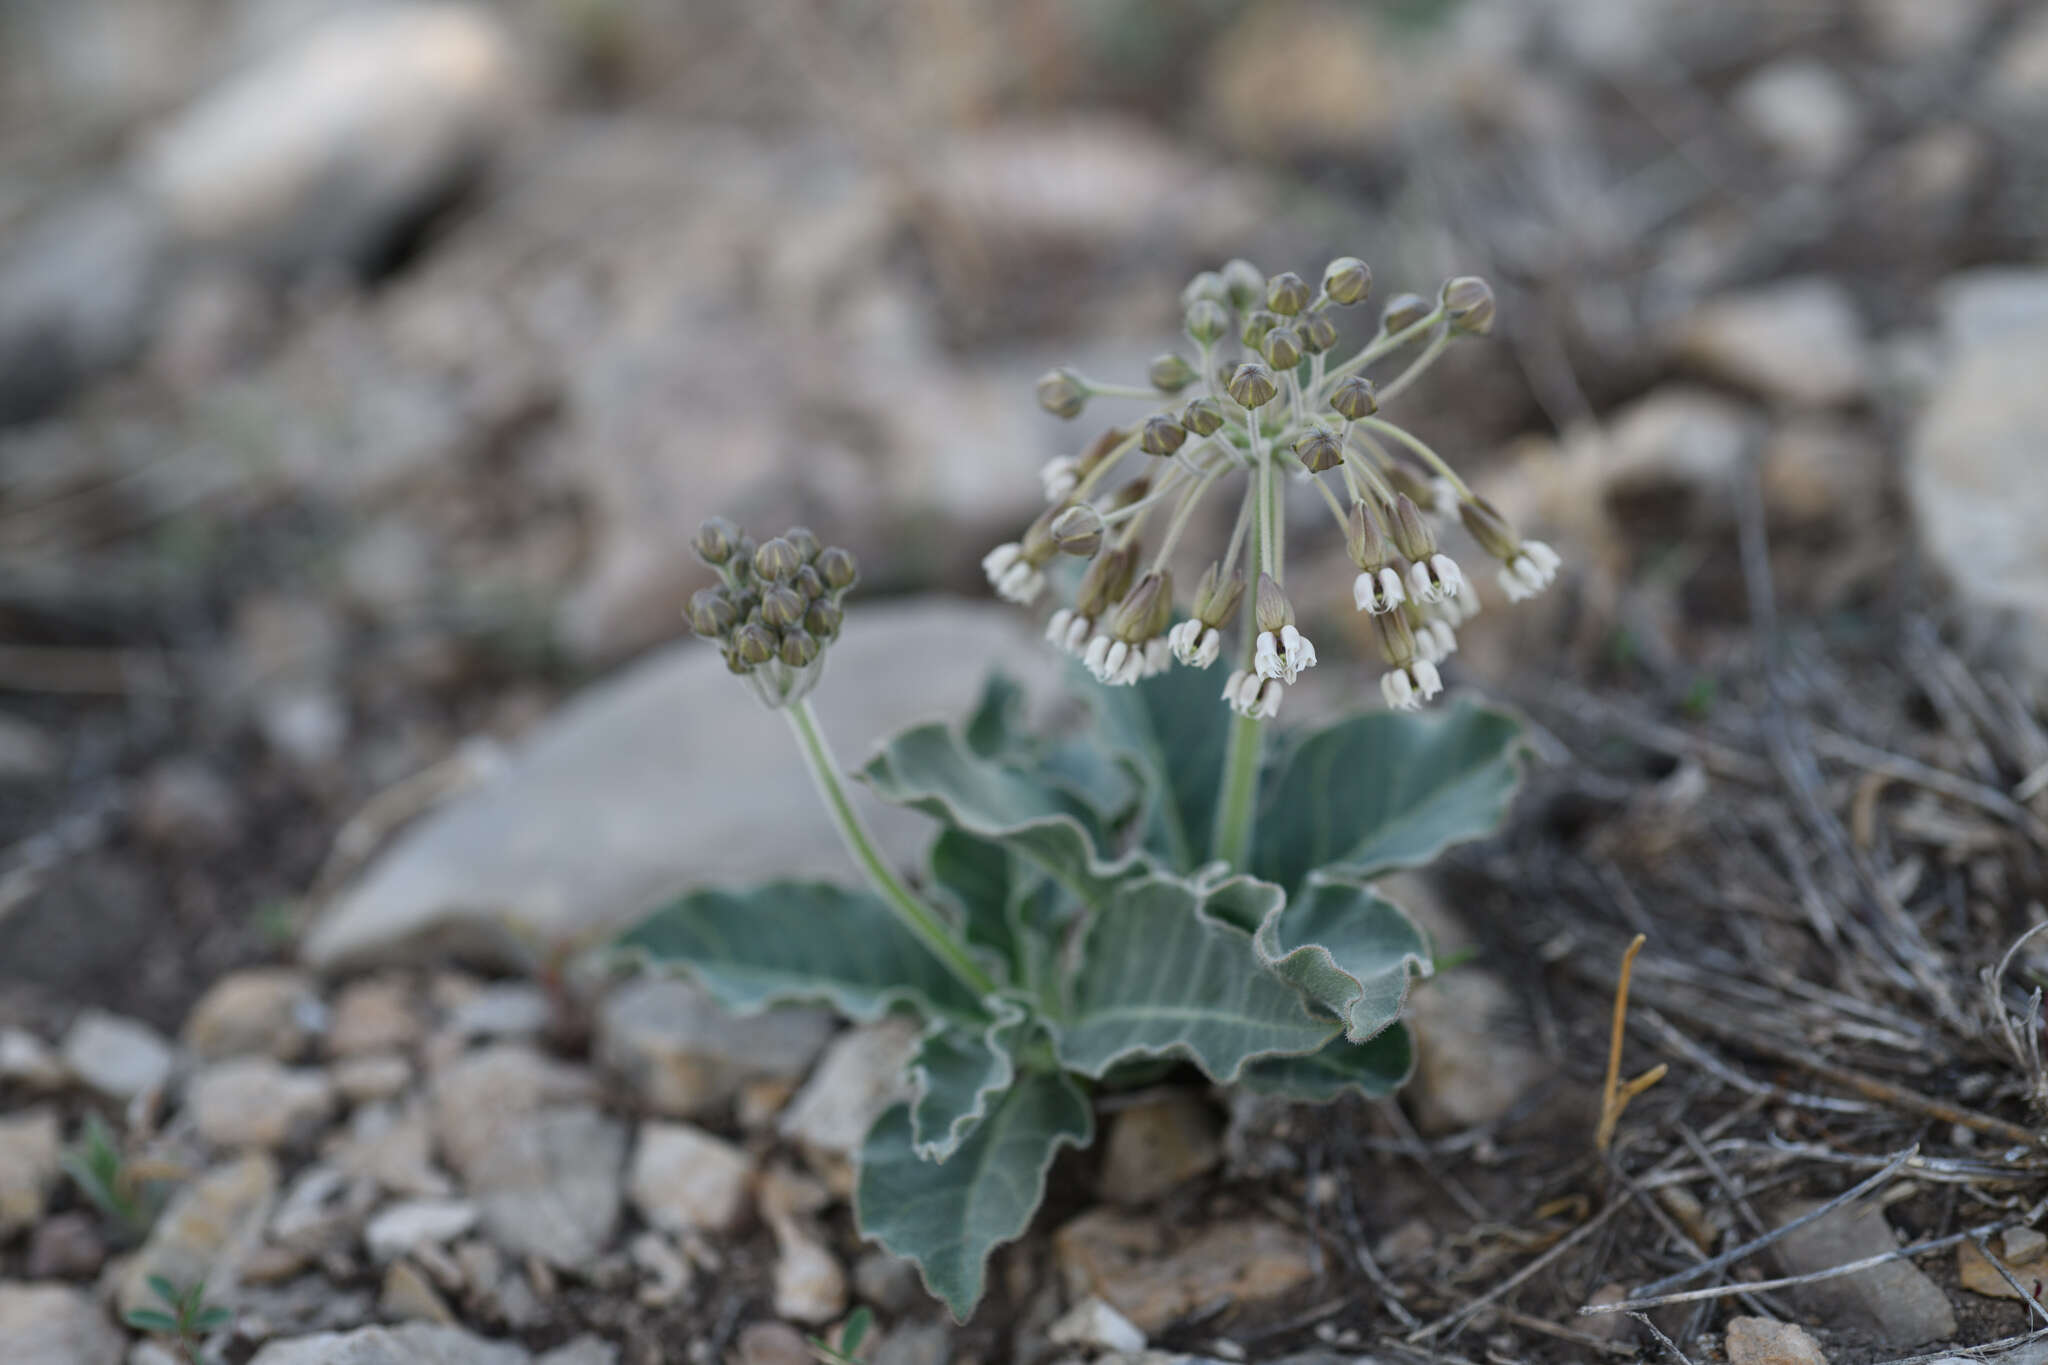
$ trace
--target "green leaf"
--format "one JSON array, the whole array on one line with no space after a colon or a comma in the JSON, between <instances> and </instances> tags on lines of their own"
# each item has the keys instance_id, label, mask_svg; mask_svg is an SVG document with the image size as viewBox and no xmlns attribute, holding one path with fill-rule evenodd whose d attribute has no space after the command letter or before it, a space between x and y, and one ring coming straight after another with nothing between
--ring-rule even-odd
<instances>
[{"instance_id":1,"label":"green leaf","mask_svg":"<svg viewBox=\"0 0 2048 1365\"><path fill-rule=\"evenodd\" d=\"M146 1276L145 1283L160 1300L175 1307L181 1303L182 1295L180 1290L166 1277L159 1275Z\"/></svg>"},{"instance_id":2,"label":"green leaf","mask_svg":"<svg viewBox=\"0 0 2048 1365\"><path fill-rule=\"evenodd\" d=\"M1000 999L994 1002L999 1017L983 1029L951 1024L936 1026L925 1035L909 1067L914 1098L911 1113L915 1149L922 1159L945 1162L985 1117L993 1098L1009 1087L1015 1078L1014 1053L1029 1027L1028 1014L1014 1002Z\"/></svg>"},{"instance_id":3,"label":"green leaf","mask_svg":"<svg viewBox=\"0 0 2048 1365\"><path fill-rule=\"evenodd\" d=\"M617 946L657 964L684 968L722 1004L740 1013L752 1013L781 1002L823 1002L852 1019L871 1020L902 1004L926 1014L980 1019L981 1003L872 894L825 883L777 882L739 891L711 889L694 892L657 911L621 937Z\"/></svg>"},{"instance_id":4,"label":"green leaf","mask_svg":"<svg viewBox=\"0 0 2048 1365\"><path fill-rule=\"evenodd\" d=\"M1143 826L1146 846L1176 871L1188 873L1206 859L1232 713L1219 701L1220 673L1177 666L1134 686L1092 688L1099 734L1104 746L1129 755L1146 775L1151 792Z\"/></svg>"},{"instance_id":5,"label":"green leaf","mask_svg":"<svg viewBox=\"0 0 2048 1365\"><path fill-rule=\"evenodd\" d=\"M210 1331L223 1325L232 1319L233 1312L225 1307L215 1306L203 1309L197 1316L193 1325L202 1332Z\"/></svg>"},{"instance_id":6,"label":"green leaf","mask_svg":"<svg viewBox=\"0 0 2048 1365\"><path fill-rule=\"evenodd\" d=\"M865 1305L857 1308L848 1317L841 1331L839 1349L842 1353L850 1357L856 1354L871 1324L872 1313Z\"/></svg>"},{"instance_id":7,"label":"green leaf","mask_svg":"<svg viewBox=\"0 0 2048 1365\"><path fill-rule=\"evenodd\" d=\"M1219 1083L1234 1081L1247 1062L1260 1056L1300 1054L1317 1050L1337 1032L1337 1022L1312 1015L1296 991L1263 968L1253 950L1252 936L1240 926L1205 909L1202 895L1186 881L1160 876L1130 883L1110 910L1093 918L1083 945L1067 1011L1058 1028L1054 1046L1062 1063L1095 1078L1133 1057L1172 1055L1188 1057Z\"/></svg>"},{"instance_id":8,"label":"green leaf","mask_svg":"<svg viewBox=\"0 0 2048 1365\"><path fill-rule=\"evenodd\" d=\"M1267 915L1254 937L1259 959L1269 970L1344 1021L1347 1039L1361 1044L1398 1020L1414 975L1428 975L1432 958L1427 938L1405 911L1369 887L1313 875L1299 892Z\"/></svg>"},{"instance_id":9,"label":"green leaf","mask_svg":"<svg viewBox=\"0 0 2048 1365\"><path fill-rule=\"evenodd\" d=\"M1444 712L1428 715L1379 710L1348 719L1307 736L1286 757L1264 791L1251 872L1294 892L1316 868L1332 868L1360 881L1390 870L1424 864L1449 845L1489 834L1504 815L1521 781L1522 726L1512 715L1462 701Z\"/></svg>"},{"instance_id":10,"label":"green leaf","mask_svg":"<svg viewBox=\"0 0 2048 1365\"><path fill-rule=\"evenodd\" d=\"M928 1290L946 1302L956 1319L963 1322L982 1296L987 1256L994 1247L1022 1235L1044 1195L1047 1171L1060 1145L1086 1146L1093 1138L1092 1111L1080 1086L1063 1074L1024 1074L946 1162L933 1165L917 1155L909 1106L899 1104L884 1113L869 1132L862 1152L855 1204L861 1234L916 1262Z\"/></svg>"},{"instance_id":11,"label":"green leaf","mask_svg":"<svg viewBox=\"0 0 2048 1365\"><path fill-rule=\"evenodd\" d=\"M1025 743L1027 738L1022 729L1024 694L1019 684L1001 672L994 672L985 680L982 693L964 728L964 738L975 754L987 758L999 757Z\"/></svg>"},{"instance_id":12,"label":"green leaf","mask_svg":"<svg viewBox=\"0 0 2048 1365\"><path fill-rule=\"evenodd\" d=\"M178 1330L178 1322L169 1315L158 1310L143 1308L129 1310L124 1316L124 1320L128 1325L145 1331L158 1332L174 1332Z\"/></svg>"},{"instance_id":13,"label":"green leaf","mask_svg":"<svg viewBox=\"0 0 2048 1365\"><path fill-rule=\"evenodd\" d=\"M1412 1040L1405 1025L1394 1024L1363 1044L1337 1038L1318 1051L1304 1056L1260 1059L1248 1065L1239 1083L1253 1092L1278 1095L1301 1102L1329 1102L1348 1089L1372 1099L1394 1094L1409 1078L1414 1064Z\"/></svg>"},{"instance_id":14,"label":"green leaf","mask_svg":"<svg viewBox=\"0 0 2048 1365\"><path fill-rule=\"evenodd\" d=\"M1000 844L948 827L936 838L930 858L932 881L955 905L968 942L997 956L1005 966L1008 982L1036 996L1042 993L1050 975L1064 925L1080 907L1043 873Z\"/></svg>"},{"instance_id":15,"label":"green leaf","mask_svg":"<svg viewBox=\"0 0 2048 1365\"><path fill-rule=\"evenodd\" d=\"M979 837L999 843L1030 860L1091 905L1106 903L1117 883L1138 868L1137 853L1111 859L1102 852L1112 845L1111 833L1098 809L1064 784L1016 764L979 757L958 734L939 724L926 724L906 730L886 743L860 775L885 800L919 810Z\"/></svg>"}]
</instances>

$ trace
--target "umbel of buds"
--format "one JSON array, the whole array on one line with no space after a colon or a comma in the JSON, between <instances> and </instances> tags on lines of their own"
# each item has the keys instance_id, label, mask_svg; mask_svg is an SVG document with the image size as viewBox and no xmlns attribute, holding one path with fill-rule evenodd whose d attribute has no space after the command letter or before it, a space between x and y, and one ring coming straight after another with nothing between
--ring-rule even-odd
<instances>
[{"instance_id":1,"label":"umbel of buds","mask_svg":"<svg viewBox=\"0 0 2048 1365\"><path fill-rule=\"evenodd\" d=\"M779 709L799 701L817 685L827 647L838 637L843 620L842 598L859 580L855 557L845 548L824 546L807 528L796 527L758 544L725 517L711 517L700 526L692 544L699 558L719 573L719 585L698 590L688 604L687 617L694 632L718 645L730 671L745 678L763 703Z\"/></svg>"},{"instance_id":2,"label":"umbel of buds","mask_svg":"<svg viewBox=\"0 0 2048 1365\"><path fill-rule=\"evenodd\" d=\"M1110 685L1131 685L1174 665L1206 669L1228 653L1238 661L1223 688L1223 701L1247 718L1274 716L1286 688L1319 662L1297 612L1325 602L1286 578L1289 510L1326 505L1354 564L1351 605L1369 617L1387 666L1379 687L1390 708L1420 707L1444 688L1439 666L1457 650L1457 631L1478 609L1478 593L1443 539L1456 523L1499 567L1495 578L1510 601L1529 597L1554 581L1560 560L1548 546L1523 536L1428 444L1383 412L1457 337L1488 335L1496 320L1494 291L1477 276L1453 277L1429 295L1402 292L1386 302L1373 335L1345 356L1343 339L1372 327L1342 326L1343 311L1371 298L1374 274L1364 261L1348 255L1329 262L1318 277L1285 271L1271 277L1243 259L1194 276L1180 296L1191 355L1169 351L1151 362L1145 387L1104 384L1062 367L1039 380L1039 401L1050 412L1073 418L1091 401L1142 403L1074 454L1053 459L1042 472L1049 507L1020 537L989 552L983 567L1000 596L1028 605L1056 579L1073 585L1073 596L1053 612L1046 637ZM774 570L815 551L791 533L757 547L728 523L707 523L697 546L708 563L761 563ZM778 630L805 593L799 569L793 602L754 584L747 599L703 603L705 626ZM1206 564L1177 621L1172 562L1192 528L1231 525L1227 546L1206 548L1194 562ZM1235 495L1235 518L1201 519L1204 500ZM1378 385L1366 370L1405 352L1407 369ZM749 637L744 654L783 656L788 644ZM1284 497L1283 478L1316 484L1317 498ZM1062 555L1088 561L1077 575L1056 572ZM1156 518L1165 524L1156 540L1141 540ZM824 551L816 575L829 583Z\"/></svg>"}]
</instances>

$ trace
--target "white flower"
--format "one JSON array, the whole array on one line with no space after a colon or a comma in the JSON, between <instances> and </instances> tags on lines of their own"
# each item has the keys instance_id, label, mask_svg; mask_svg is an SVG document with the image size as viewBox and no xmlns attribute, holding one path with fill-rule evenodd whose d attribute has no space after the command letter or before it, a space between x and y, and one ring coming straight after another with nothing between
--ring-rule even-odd
<instances>
[{"instance_id":1,"label":"white flower","mask_svg":"<svg viewBox=\"0 0 2048 1365\"><path fill-rule=\"evenodd\" d=\"M1460 591L1456 595L1442 598L1435 605L1442 618L1455 628L1479 614L1481 607L1480 600L1470 581L1461 579Z\"/></svg>"},{"instance_id":2,"label":"white flower","mask_svg":"<svg viewBox=\"0 0 2048 1365\"><path fill-rule=\"evenodd\" d=\"M1220 632L1198 619L1192 618L1175 625L1166 638L1179 661L1187 666L1206 669L1219 657L1221 644Z\"/></svg>"},{"instance_id":3,"label":"white flower","mask_svg":"<svg viewBox=\"0 0 2048 1365\"><path fill-rule=\"evenodd\" d=\"M1070 496L1078 486L1079 476L1079 461L1072 456L1060 456L1047 461L1039 471L1045 499L1049 503L1058 503Z\"/></svg>"},{"instance_id":4,"label":"white flower","mask_svg":"<svg viewBox=\"0 0 2048 1365\"><path fill-rule=\"evenodd\" d=\"M1261 632L1255 642L1255 670L1261 677L1293 683L1300 672L1316 665L1317 659L1313 644L1292 625L1286 625L1278 632Z\"/></svg>"},{"instance_id":5,"label":"white flower","mask_svg":"<svg viewBox=\"0 0 2048 1365\"><path fill-rule=\"evenodd\" d=\"M1382 676L1381 685L1383 696L1391 710L1415 710L1442 690L1441 678L1433 664L1419 658L1407 668L1392 670Z\"/></svg>"},{"instance_id":6,"label":"white flower","mask_svg":"<svg viewBox=\"0 0 2048 1365\"><path fill-rule=\"evenodd\" d=\"M1376 571L1361 572L1354 581L1354 599L1357 609L1375 616L1384 614L1401 605L1407 598L1399 573L1390 566Z\"/></svg>"},{"instance_id":7,"label":"white flower","mask_svg":"<svg viewBox=\"0 0 2048 1365\"><path fill-rule=\"evenodd\" d=\"M1521 601L1537 595L1553 581L1561 564L1559 556L1545 543L1538 541L1523 541L1518 552L1498 573L1498 581L1511 601Z\"/></svg>"},{"instance_id":8,"label":"white flower","mask_svg":"<svg viewBox=\"0 0 2048 1365\"><path fill-rule=\"evenodd\" d=\"M1437 663L1455 653L1458 647L1455 632L1447 621L1440 619L1429 619L1414 627L1418 657L1432 664Z\"/></svg>"},{"instance_id":9,"label":"white flower","mask_svg":"<svg viewBox=\"0 0 2048 1365\"><path fill-rule=\"evenodd\" d=\"M1082 615L1070 608L1061 608L1053 614L1048 623L1046 639L1063 652L1076 657L1080 656L1089 638L1093 625L1092 619Z\"/></svg>"},{"instance_id":10,"label":"white flower","mask_svg":"<svg viewBox=\"0 0 2048 1365\"><path fill-rule=\"evenodd\" d=\"M1270 718L1277 713L1283 689L1279 681L1262 678L1256 673L1244 670L1235 670L1228 677L1221 698L1239 714L1251 718Z\"/></svg>"},{"instance_id":11,"label":"white flower","mask_svg":"<svg viewBox=\"0 0 2048 1365\"><path fill-rule=\"evenodd\" d=\"M1426 603L1459 596L1464 584L1462 572L1455 561L1445 554L1433 554L1426 562L1417 562L1411 565L1408 574L1408 583L1415 601Z\"/></svg>"},{"instance_id":12,"label":"white flower","mask_svg":"<svg viewBox=\"0 0 2048 1365\"><path fill-rule=\"evenodd\" d=\"M1143 677L1156 676L1167 671L1171 666L1174 657L1170 641L1165 637L1157 637L1145 643Z\"/></svg>"},{"instance_id":13,"label":"white flower","mask_svg":"<svg viewBox=\"0 0 2048 1365\"><path fill-rule=\"evenodd\" d=\"M1018 605L1030 605L1045 587L1045 576L1025 558L1022 546L1016 542L1006 542L988 553L981 562L985 574L999 596Z\"/></svg>"},{"instance_id":14,"label":"white flower","mask_svg":"<svg viewBox=\"0 0 2048 1365\"><path fill-rule=\"evenodd\" d=\"M1107 685L1132 685L1146 675L1147 652L1144 645L1134 646L1105 634L1097 634L1089 640L1082 656L1084 665L1098 681Z\"/></svg>"},{"instance_id":15,"label":"white flower","mask_svg":"<svg viewBox=\"0 0 2048 1365\"><path fill-rule=\"evenodd\" d=\"M1449 479L1439 475L1431 478L1429 484L1434 495L1434 499L1428 511L1434 515L1445 518L1455 517L1460 499L1456 488Z\"/></svg>"}]
</instances>

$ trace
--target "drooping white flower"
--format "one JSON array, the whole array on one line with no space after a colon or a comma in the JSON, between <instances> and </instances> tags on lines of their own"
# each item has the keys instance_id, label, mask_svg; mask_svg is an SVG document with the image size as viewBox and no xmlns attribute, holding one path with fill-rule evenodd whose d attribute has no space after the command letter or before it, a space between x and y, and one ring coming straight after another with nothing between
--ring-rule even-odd
<instances>
[{"instance_id":1,"label":"drooping white flower","mask_svg":"<svg viewBox=\"0 0 2048 1365\"><path fill-rule=\"evenodd\" d=\"M1080 656L1093 630L1093 620L1070 608L1061 608L1053 613L1046 630L1046 639L1063 652L1075 657Z\"/></svg>"},{"instance_id":2,"label":"drooping white flower","mask_svg":"<svg viewBox=\"0 0 2048 1365\"><path fill-rule=\"evenodd\" d=\"M1097 680L1106 685L1132 685L1147 675L1148 655L1146 644L1134 645L1105 634L1097 634L1090 639L1082 656L1083 664Z\"/></svg>"},{"instance_id":3,"label":"drooping white flower","mask_svg":"<svg viewBox=\"0 0 2048 1365\"><path fill-rule=\"evenodd\" d=\"M1300 672L1316 665L1317 659L1313 643L1292 624L1282 626L1278 632L1264 631L1256 638L1254 664L1256 672L1262 677L1293 683Z\"/></svg>"},{"instance_id":4,"label":"drooping white flower","mask_svg":"<svg viewBox=\"0 0 2048 1365\"><path fill-rule=\"evenodd\" d=\"M1166 638L1175 656L1182 664L1197 668L1207 668L1220 656L1221 636L1219 631L1198 619L1192 618L1176 624Z\"/></svg>"},{"instance_id":5,"label":"drooping white flower","mask_svg":"<svg viewBox=\"0 0 2048 1365\"><path fill-rule=\"evenodd\" d=\"M1277 713L1283 689L1279 681L1263 678L1251 670L1235 670L1228 676L1221 698L1237 713L1248 718L1270 718Z\"/></svg>"},{"instance_id":6,"label":"drooping white flower","mask_svg":"<svg viewBox=\"0 0 2048 1365\"><path fill-rule=\"evenodd\" d=\"M1423 621L1414 628L1417 655L1421 659L1432 664L1438 663L1455 653L1458 647L1455 631L1447 621L1437 618Z\"/></svg>"},{"instance_id":7,"label":"drooping white flower","mask_svg":"<svg viewBox=\"0 0 2048 1365\"><path fill-rule=\"evenodd\" d=\"M1271 679L1280 677L1283 665L1277 634L1272 631L1261 631L1255 639L1254 671L1258 676Z\"/></svg>"},{"instance_id":8,"label":"drooping white flower","mask_svg":"<svg viewBox=\"0 0 2048 1365\"><path fill-rule=\"evenodd\" d=\"M1455 628L1478 615L1481 609L1481 603L1477 593L1469 580L1462 580L1460 590L1456 595L1440 599L1435 605L1436 611Z\"/></svg>"},{"instance_id":9,"label":"drooping white flower","mask_svg":"<svg viewBox=\"0 0 2048 1365\"><path fill-rule=\"evenodd\" d=\"M1457 597L1463 589L1464 577L1457 563L1450 556L1438 553L1411 564L1408 573L1408 586L1414 600L1427 603Z\"/></svg>"},{"instance_id":10,"label":"drooping white flower","mask_svg":"<svg viewBox=\"0 0 2048 1365\"><path fill-rule=\"evenodd\" d=\"M1526 600L1543 591L1554 579L1561 564L1560 558L1546 543L1531 540L1521 542L1518 553L1504 565L1497 576L1499 583L1511 601Z\"/></svg>"},{"instance_id":11,"label":"drooping white flower","mask_svg":"<svg viewBox=\"0 0 2048 1365\"><path fill-rule=\"evenodd\" d=\"M1406 667L1391 670L1381 677L1382 694L1390 708L1397 710L1414 710L1443 690L1441 678L1434 665L1426 660L1419 658Z\"/></svg>"},{"instance_id":12,"label":"drooping white flower","mask_svg":"<svg viewBox=\"0 0 2048 1365\"><path fill-rule=\"evenodd\" d=\"M1044 574L1026 558L1022 545L1016 542L1006 542L989 552L981 563L989 582L1000 597L1020 605L1028 605L1034 602L1045 586Z\"/></svg>"},{"instance_id":13,"label":"drooping white flower","mask_svg":"<svg viewBox=\"0 0 2048 1365\"><path fill-rule=\"evenodd\" d=\"M1358 610L1377 616L1395 609L1406 600L1406 592L1399 573L1390 566L1378 570L1361 572L1353 581L1354 601Z\"/></svg>"},{"instance_id":14,"label":"drooping white flower","mask_svg":"<svg viewBox=\"0 0 2048 1365\"><path fill-rule=\"evenodd\" d=\"M1075 457L1061 456L1046 461L1039 472L1046 502L1051 503L1063 502L1078 488L1080 463Z\"/></svg>"}]
</instances>

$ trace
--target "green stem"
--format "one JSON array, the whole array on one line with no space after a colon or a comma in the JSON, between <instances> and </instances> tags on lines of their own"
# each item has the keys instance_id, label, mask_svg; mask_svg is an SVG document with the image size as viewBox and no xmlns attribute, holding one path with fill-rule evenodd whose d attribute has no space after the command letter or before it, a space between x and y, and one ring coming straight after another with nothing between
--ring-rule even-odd
<instances>
[{"instance_id":1,"label":"green stem","mask_svg":"<svg viewBox=\"0 0 2048 1365\"><path fill-rule=\"evenodd\" d=\"M1403 428L1376 417L1368 417L1360 420L1360 425L1388 436L1406 445L1449 482L1461 499L1471 500L1473 496L1470 489L1450 465L1425 443Z\"/></svg>"},{"instance_id":2,"label":"green stem","mask_svg":"<svg viewBox=\"0 0 2048 1365\"><path fill-rule=\"evenodd\" d=\"M783 711L797 737L813 779L849 852L902 924L916 936L978 997L996 993L997 983L981 969L936 914L909 890L886 862L850 800L839 771L807 698Z\"/></svg>"},{"instance_id":3,"label":"green stem","mask_svg":"<svg viewBox=\"0 0 2048 1365\"><path fill-rule=\"evenodd\" d=\"M1257 783L1261 757L1263 722L1259 718L1239 715L1233 721L1225 756L1222 785L1212 840L1211 856L1224 861L1234 871L1246 872L1254 827ZM1272 526L1267 514L1271 496L1271 459L1262 459L1252 472L1258 505L1252 521L1257 542L1251 556L1263 569L1271 552ZM1247 668L1250 664L1256 625L1256 590L1246 595L1244 641Z\"/></svg>"}]
</instances>

